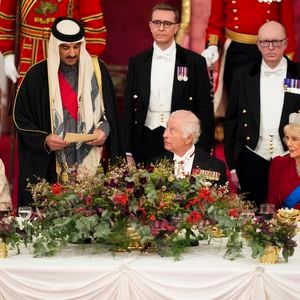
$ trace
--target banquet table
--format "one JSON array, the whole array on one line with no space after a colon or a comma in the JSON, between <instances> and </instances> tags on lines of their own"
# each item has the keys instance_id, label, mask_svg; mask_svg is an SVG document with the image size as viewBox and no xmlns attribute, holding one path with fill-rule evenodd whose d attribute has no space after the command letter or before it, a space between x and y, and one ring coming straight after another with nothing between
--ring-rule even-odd
<instances>
[{"instance_id":1,"label":"banquet table","mask_svg":"<svg viewBox=\"0 0 300 300\"><path fill-rule=\"evenodd\" d=\"M162 257L153 253L142 253L135 251L128 253L117 253L113 255L96 245L70 245L58 255L53 257L34 258L30 247L22 249L21 254L17 255L11 252L8 258L0 260L0 299L14 300L27 299L81 299L92 299L149 300L180 299L184 300L195 299L207 300L212 299L232 300L236 299L243 300L251 299L256 300L300 300L300 247L296 248L294 256L286 264L281 258L278 264L270 265L260 264L258 259L252 259L249 247L244 249L244 257L231 261L223 258L226 243L225 239L214 239L210 245L203 241L199 246L189 248L180 261L176 261L171 257ZM300 239L298 235L296 240L300 245Z\"/></svg>"}]
</instances>

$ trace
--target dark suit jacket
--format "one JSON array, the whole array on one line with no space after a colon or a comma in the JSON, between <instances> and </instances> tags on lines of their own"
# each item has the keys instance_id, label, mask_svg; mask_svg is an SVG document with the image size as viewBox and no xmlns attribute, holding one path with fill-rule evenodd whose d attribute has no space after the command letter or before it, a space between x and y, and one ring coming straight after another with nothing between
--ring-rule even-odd
<instances>
[{"instance_id":1,"label":"dark suit jacket","mask_svg":"<svg viewBox=\"0 0 300 300\"><path fill-rule=\"evenodd\" d=\"M214 122L213 107L211 95L211 86L207 70L205 59L200 55L176 45L176 57L172 97L171 112L182 109L191 111L197 115L201 122L202 132L199 144L205 151L210 152L214 136ZM123 151L134 153L138 146L142 141L141 133L146 119L150 95L151 68L153 52L153 47L129 60L128 72L122 128L123 131L122 136ZM184 66L188 68L188 81L179 81L177 78L177 67Z\"/></svg>"},{"instance_id":2,"label":"dark suit jacket","mask_svg":"<svg viewBox=\"0 0 300 300\"><path fill-rule=\"evenodd\" d=\"M220 185L224 185L227 181L226 170L226 166L224 162L208 154L198 147L196 147L195 152L192 169L193 168L194 169L198 168L202 170L210 171L219 172L220 174L219 180L214 182ZM156 158L151 161L155 163L160 160L166 159L172 161L173 161L174 157L174 153L167 151L166 150L163 154Z\"/></svg>"},{"instance_id":3,"label":"dark suit jacket","mask_svg":"<svg viewBox=\"0 0 300 300\"><path fill-rule=\"evenodd\" d=\"M226 160L230 169L236 169L236 163L243 147L247 146L254 150L258 142L260 126L260 76L261 60L239 68L235 71L227 110L225 118L225 154ZM289 114L300 111L300 95L287 92L285 92L284 101L279 128L279 133L285 148L286 148L283 140L284 135L283 128L288 122ZM286 78L300 79L300 65L288 60L287 73Z\"/></svg>"}]
</instances>

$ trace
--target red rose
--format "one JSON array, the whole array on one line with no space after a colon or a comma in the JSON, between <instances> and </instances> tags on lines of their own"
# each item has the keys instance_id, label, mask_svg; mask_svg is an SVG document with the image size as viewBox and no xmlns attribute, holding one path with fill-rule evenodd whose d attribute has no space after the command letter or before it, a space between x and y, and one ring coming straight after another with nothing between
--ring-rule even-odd
<instances>
[{"instance_id":1,"label":"red rose","mask_svg":"<svg viewBox=\"0 0 300 300\"><path fill-rule=\"evenodd\" d=\"M193 168L191 173L196 175L200 174L200 169L198 168Z\"/></svg>"},{"instance_id":2,"label":"red rose","mask_svg":"<svg viewBox=\"0 0 300 300\"><path fill-rule=\"evenodd\" d=\"M192 211L188 217L186 218L188 219L186 219L188 223L193 224L198 224L201 219L201 214L197 211Z\"/></svg>"},{"instance_id":3,"label":"red rose","mask_svg":"<svg viewBox=\"0 0 300 300\"><path fill-rule=\"evenodd\" d=\"M113 200L114 200L116 204L123 206L126 206L128 202L128 196L125 194L116 194L115 196L114 194Z\"/></svg>"},{"instance_id":4,"label":"red rose","mask_svg":"<svg viewBox=\"0 0 300 300\"><path fill-rule=\"evenodd\" d=\"M88 206L92 206L93 203L92 198L90 195L88 197L87 195L84 199L86 205Z\"/></svg>"},{"instance_id":5,"label":"red rose","mask_svg":"<svg viewBox=\"0 0 300 300\"><path fill-rule=\"evenodd\" d=\"M199 191L198 196L199 198L204 200L208 203L210 203L214 202L214 199L212 198L211 191L207 188L203 188Z\"/></svg>"},{"instance_id":6,"label":"red rose","mask_svg":"<svg viewBox=\"0 0 300 300\"><path fill-rule=\"evenodd\" d=\"M150 222L151 221L155 221L156 219L155 215L151 214L149 217Z\"/></svg>"},{"instance_id":7,"label":"red rose","mask_svg":"<svg viewBox=\"0 0 300 300\"><path fill-rule=\"evenodd\" d=\"M53 185L52 183L51 189L53 194L58 195L62 192L63 188L60 184L56 183L54 183Z\"/></svg>"},{"instance_id":8,"label":"red rose","mask_svg":"<svg viewBox=\"0 0 300 300\"><path fill-rule=\"evenodd\" d=\"M232 208L234 209L230 209L228 213L229 216L234 218L238 218L239 216L238 209L236 208Z\"/></svg>"}]
</instances>

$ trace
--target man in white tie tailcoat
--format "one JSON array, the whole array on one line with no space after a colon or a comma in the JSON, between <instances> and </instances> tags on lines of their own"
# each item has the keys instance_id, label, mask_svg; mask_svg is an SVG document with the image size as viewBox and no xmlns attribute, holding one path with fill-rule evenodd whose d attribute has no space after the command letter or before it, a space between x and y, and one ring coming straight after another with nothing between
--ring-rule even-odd
<instances>
[{"instance_id":1,"label":"man in white tie tailcoat","mask_svg":"<svg viewBox=\"0 0 300 300\"><path fill-rule=\"evenodd\" d=\"M286 150L286 146L283 140L283 127L287 124L290 113L300 111L300 65L293 62L283 56L288 44L285 29L279 22L271 21L261 26L258 32L257 46L262 55L262 59L254 63L238 68L234 74L230 96L225 118L225 155L234 183L241 188L241 192L245 193L246 199L254 201L258 206L266 201L269 168L272 157L283 154Z\"/></svg>"},{"instance_id":2,"label":"man in white tie tailcoat","mask_svg":"<svg viewBox=\"0 0 300 300\"><path fill-rule=\"evenodd\" d=\"M201 120L202 134L198 144L209 154L213 143L214 133L214 118L210 83L205 60L201 55L181 47L175 43L174 37L179 27L179 18L178 11L173 7L167 4L159 4L153 7L149 26L154 40L153 47L133 57L129 61L122 129L122 145L129 164L146 162L164 151L163 134L166 124L171 112L180 109L190 110Z\"/></svg>"}]
</instances>

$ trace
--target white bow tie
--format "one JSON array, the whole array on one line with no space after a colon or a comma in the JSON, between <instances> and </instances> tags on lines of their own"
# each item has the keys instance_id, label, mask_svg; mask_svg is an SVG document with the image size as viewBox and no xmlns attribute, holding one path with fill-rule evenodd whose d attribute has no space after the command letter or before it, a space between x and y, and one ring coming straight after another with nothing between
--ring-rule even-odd
<instances>
[{"instance_id":1,"label":"white bow tie","mask_svg":"<svg viewBox=\"0 0 300 300\"><path fill-rule=\"evenodd\" d=\"M155 58L169 60L171 60L172 56L172 53L168 52L164 53L165 52L159 52L155 54Z\"/></svg>"},{"instance_id":2,"label":"white bow tie","mask_svg":"<svg viewBox=\"0 0 300 300\"><path fill-rule=\"evenodd\" d=\"M285 74L285 73L284 69L280 68L281 69L266 71L268 70L264 70L263 73L266 76L274 75L277 76L284 76Z\"/></svg>"}]
</instances>

